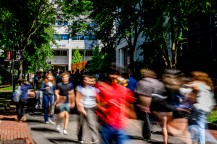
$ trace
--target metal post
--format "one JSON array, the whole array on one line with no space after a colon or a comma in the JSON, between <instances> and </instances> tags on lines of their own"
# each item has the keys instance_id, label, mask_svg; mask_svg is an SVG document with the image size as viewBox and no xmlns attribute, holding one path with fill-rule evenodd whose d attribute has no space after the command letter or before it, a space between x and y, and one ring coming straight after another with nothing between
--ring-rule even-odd
<instances>
[{"instance_id":1,"label":"metal post","mask_svg":"<svg viewBox=\"0 0 217 144\"><path fill-rule=\"evenodd\" d=\"M15 91L15 87L14 74L14 48L12 51L13 54L12 59L12 81L13 93Z\"/></svg>"}]
</instances>

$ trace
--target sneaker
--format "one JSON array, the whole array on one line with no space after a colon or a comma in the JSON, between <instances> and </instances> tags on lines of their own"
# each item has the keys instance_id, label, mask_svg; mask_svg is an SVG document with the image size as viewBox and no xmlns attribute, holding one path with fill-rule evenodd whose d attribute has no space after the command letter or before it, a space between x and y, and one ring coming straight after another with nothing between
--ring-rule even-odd
<instances>
[{"instance_id":1,"label":"sneaker","mask_svg":"<svg viewBox=\"0 0 217 144\"><path fill-rule=\"evenodd\" d=\"M46 121L45 124L49 124L49 121Z\"/></svg>"},{"instance_id":2,"label":"sneaker","mask_svg":"<svg viewBox=\"0 0 217 144\"><path fill-rule=\"evenodd\" d=\"M63 132L64 135L67 135L68 133L66 129L64 129Z\"/></svg>"},{"instance_id":3,"label":"sneaker","mask_svg":"<svg viewBox=\"0 0 217 144\"><path fill-rule=\"evenodd\" d=\"M56 128L58 132L62 134L63 133L63 129L59 126L61 125L57 125L57 128Z\"/></svg>"},{"instance_id":4,"label":"sneaker","mask_svg":"<svg viewBox=\"0 0 217 144\"><path fill-rule=\"evenodd\" d=\"M79 144L83 144L85 142L81 140L80 142L79 140Z\"/></svg>"},{"instance_id":5,"label":"sneaker","mask_svg":"<svg viewBox=\"0 0 217 144\"><path fill-rule=\"evenodd\" d=\"M56 124L53 120L49 119L48 118L49 123L52 123L50 124L55 125Z\"/></svg>"}]
</instances>

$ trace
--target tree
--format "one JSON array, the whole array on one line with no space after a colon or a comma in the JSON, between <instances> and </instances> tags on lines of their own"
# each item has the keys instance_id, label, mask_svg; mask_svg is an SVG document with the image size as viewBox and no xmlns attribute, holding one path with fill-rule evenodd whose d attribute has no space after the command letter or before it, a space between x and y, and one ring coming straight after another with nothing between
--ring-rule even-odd
<instances>
[{"instance_id":1,"label":"tree","mask_svg":"<svg viewBox=\"0 0 217 144\"><path fill-rule=\"evenodd\" d=\"M21 78L23 68L28 68L35 65L38 61L33 61L35 57L37 60L44 61L51 55L50 49L51 45L51 41L55 41L52 35L51 27L55 17L55 9L53 4L48 0L37 0L33 1L29 0L13 0L11 1L1 1L0 6L2 9L1 14L5 19L6 24L2 24L0 32L0 36L2 40L1 43L1 47L5 50L9 48L15 50L23 50L24 56L23 55L24 60L20 62L19 67L19 74ZM41 59L37 59L38 57L34 55L39 53L36 51L42 47L47 48L44 52L48 52ZM23 65L23 62L28 63L28 66Z\"/></svg>"},{"instance_id":2,"label":"tree","mask_svg":"<svg viewBox=\"0 0 217 144\"><path fill-rule=\"evenodd\" d=\"M107 55L104 55L100 52L99 47L95 47L93 51L93 55L90 61L89 60L89 64L87 68L86 66L86 70L91 72L94 73L98 73L100 72L105 68L106 64L104 61L106 56Z\"/></svg>"},{"instance_id":3,"label":"tree","mask_svg":"<svg viewBox=\"0 0 217 144\"><path fill-rule=\"evenodd\" d=\"M157 1L152 1L152 9L149 9L149 14L158 11L157 15L155 17L155 24L151 25L151 26L147 32L146 30L146 34L149 39L149 41L157 42L161 56L163 59L166 67L172 69L177 68L177 63L178 63L177 59L180 53L182 47L186 40L186 39L183 33L184 32L188 31L189 29L188 30L189 17L193 15L210 14L214 11L213 10L212 8L211 10L212 4L216 4L214 0L210 0L188 1L176 1L172 0L166 1L159 1L155 0Z\"/></svg>"},{"instance_id":4,"label":"tree","mask_svg":"<svg viewBox=\"0 0 217 144\"><path fill-rule=\"evenodd\" d=\"M70 1L66 0L62 0L63 6L65 14L72 17L82 17L84 21L88 19L94 22L97 25L94 27L95 33L104 45L102 52L111 53L114 55L116 46L122 41L126 41L129 49L130 61L131 67L133 67L134 59L134 52L136 47L138 47L138 39L142 37L144 38L144 45L143 43L144 55L147 51L146 43L155 43L158 45L154 47L157 48L158 54L161 59L164 63L167 68L176 68L178 63L177 58L185 40L185 37L183 36L183 32L188 31L188 19L190 15L198 15L202 13L209 13L212 9L211 9L212 4L216 4L215 0L206 0L190 1L178 0L180 1L172 0L163 1L155 0L127 0L121 1L109 0L83 0L79 1L75 0ZM156 56L157 57L155 53L151 53L155 55L150 59L154 60ZM76 25L79 27L73 27L78 30L82 26Z\"/></svg>"},{"instance_id":5,"label":"tree","mask_svg":"<svg viewBox=\"0 0 217 144\"><path fill-rule=\"evenodd\" d=\"M77 63L82 62L82 55L80 53L78 48L77 47L73 53L72 60L72 64L73 64Z\"/></svg>"}]
</instances>

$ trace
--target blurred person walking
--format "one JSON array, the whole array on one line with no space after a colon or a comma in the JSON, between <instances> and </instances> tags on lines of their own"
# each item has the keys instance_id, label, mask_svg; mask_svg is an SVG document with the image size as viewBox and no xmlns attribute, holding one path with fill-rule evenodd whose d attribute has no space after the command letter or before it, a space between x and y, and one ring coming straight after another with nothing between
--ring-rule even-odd
<instances>
[{"instance_id":1,"label":"blurred person walking","mask_svg":"<svg viewBox=\"0 0 217 144\"><path fill-rule=\"evenodd\" d=\"M141 73L142 79L138 81L137 86L135 90L135 92L137 95L137 100L138 106L140 110L140 114L139 112L141 118L140 119L145 122L144 123L142 129L142 135L145 140L150 140L151 138L151 124L149 116L150 112L150 108L152 101L152 94L160 94L160 95L164 94L165 90L164 84L160 81L157 79L157 75L155 72L155 71L147 69L141 69ZM164 129L165 129L165 126L163 124L163 129L164 141L168 141L166 140L168 139ZM163 116L162 119L165 119Z\"/></svg>"},{"instance_id":2,"label":"blurred person walking","mask_svg":"<svg viewBox=\"0 0 217 144\"><path fill-rule=\"evenodd\" d=\"M61 133L65 134L66 135L68 134L67 129L68 124L69 120L69 115L70 109L74 108L75 104L75 100L74 87L72 83L70 81L69 83L70 74L68 72L64 72L61 74L62 80L62 82L58 83L57 83L55 92L56 98L55 104L56 108L57 109L59 113L58 115L57 126L57 130ZM63 126L63 130L60 125L60 121L58 121L62 119L64 120Z\"/></svg>"},{"instance_id":3,"label":"blurred person walking","mask_svg":"<svg viewBox=\"0 0 217 144\"><path fill-rule=\"evenodd\" d=\"M200 144L204 144L206 143L205 134L207 119L208 114L210 113L213 108L215 104L214 95L214 88L213 83L211 79L207 73L200 71L194 71L190 74L192 74L192 82L186 85L185 86L192 89L193 92L196 93L195 102L193 105L194 108L196 112L196 122L198 133L199 142Z\"/></svg>"},{"instance_id":4,"label":"blurred person walking","mask_svg":"<svg viewBox=\"0 0 217 144\"><path fill-rule=\"evenodd\" d=\"M127 119L130 118L135 118L136 116L135 112L132 108L134 101L134 97L132 91L131 91L127 88L113 81L115 76L119 73L116 70L112 69L107 69L107 80L106 78L104 82L98 82L95 86L99 89L99 93L97 95L97 115L99 116L100 124L100 133L102 141L101 143L104 144L112 144L110 143L115 142L118 144L128 144L128 136L125 134L124 129L127 123Z\"/></svg>"},{"instance_id":5,"label":"blurred person walking","mask_svg":"<svg viewBox=\"0 0 217 144\"><path fill-rule=\"evenodd\" d=\"M53 101L54 97L55 85L56 85L54 77L51 73L47 73L49 74L46 74L45 79L42 83L41 86L41 90L43 93L44 109L44 120L46 124L51 123L49 122L53 123L53 122L49 117L49 110L52 110L53 105L54 105Z\"/></svg>"},{"instance_id":6,"label":"blurred person walking","mask_svg":"<svg viewBox=\"0 0 217 144\"><path fill-rule=\"evenodd\" d=\"M44 79L43 76L44 78L43 73L44 72L40 71L36 73L38 74L36 75L35 76L34 83L34 87L36 95L36 106L34 107L41 109L42 109L43 105L43 93L41 89L42 81L43 83Z\"/></svg>"},{"instance_id":7,"label":"blurred person walking","mask_svg":"<svg viewBox=\"0 0 217 144\"><path fill-rule=\"evenodd\" d=\"M184 78L184 74L180 71L182 70L171 69L173 70L166 69L164 72L163 77L163 81L165 85L166 89L167 102L166 107L168 107L173 113L173 117L167 123L167 129L168 133L169 133L181 140L187 144L191 144L192 142L190 133L188 129L188 122L190 114L190 112L189 108L185 107L182 106L185 106L181 103L181 99L180 99L182 96L180 92L180 87L181 89L184 83L185 83Z\"/></svg>"},{"instance_id":8,"label":"blurred person walking","mask_svg":"<svg viewBox=\"0 0 217 144\"><path fill-rule=\"evenodd\" d=\"M25 114L25 108L24 108L27 104L28 95L28 91L29 89L33 89L33 86L30 84L29 83L27 80L22 80L19 82L21 93L20 99L19 101L16 105L17 114L17 118L19 122L24 121L26 121Z\"/></svg>"},{"instance_id":9,"label":"blurred person walking","mask_svg":"<svg viewBox=\"0 0 217 144\"><path fill-rule=\"evenodd\" d=\"M96 100L97 90L95 87L96 79L91 74L87 73L83 73L82 78L82 84L77 86L76 89L76 105L79 112L78 125L78 139L80 143L83 143L83 126L86 122L89 128L92 140L91 144L92 143L96 143L99 144L99 139L98 118L96 114L95 107L96 109Z\"/></svg>"}]
</instances>

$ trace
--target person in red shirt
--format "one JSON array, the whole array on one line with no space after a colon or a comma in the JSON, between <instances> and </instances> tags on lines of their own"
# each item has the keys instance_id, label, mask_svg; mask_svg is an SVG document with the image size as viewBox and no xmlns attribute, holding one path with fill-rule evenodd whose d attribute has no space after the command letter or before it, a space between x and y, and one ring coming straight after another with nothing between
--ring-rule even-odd
<instances>
[{"instance_id":1,"label":"person in red shirt","mask_svg":"<svg viewBox=\"0 0 217 144\"><path fill-rule=\"evenodd\" d=\"M102 140L102 144L111 144L113 140L118 144L124 144L128 143L128 138L123 129L125 126L127 118L131 118L134 117L135 119L135 112L134 112L132 107L134 102L134 98L133 94L130 90L123 86L117 83L116 83L112 80L112 76L114 71L110 71L108 72L107 81L105 82L98 82L96 85L99 91L96 98L97 100L97 114L99 118L101 124L100 125L100 132Z\"/></svg>"}]
</instances>

